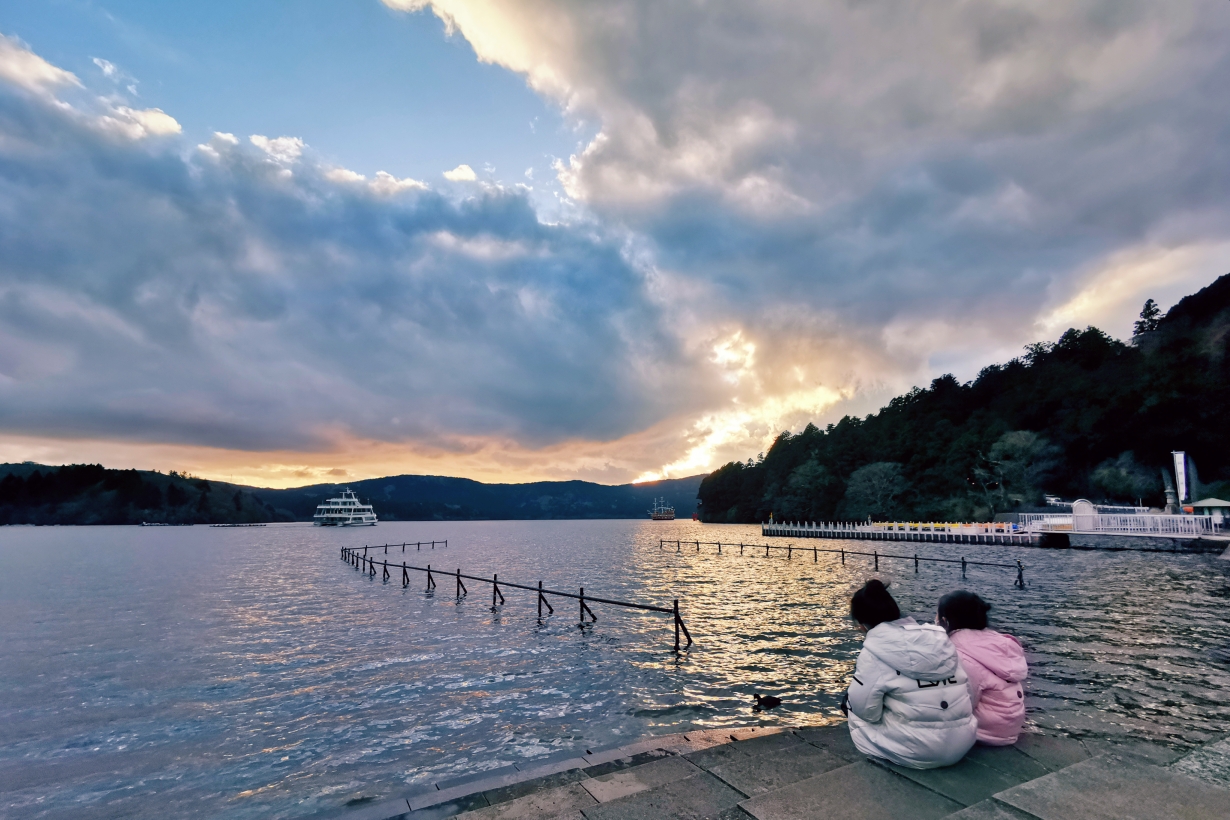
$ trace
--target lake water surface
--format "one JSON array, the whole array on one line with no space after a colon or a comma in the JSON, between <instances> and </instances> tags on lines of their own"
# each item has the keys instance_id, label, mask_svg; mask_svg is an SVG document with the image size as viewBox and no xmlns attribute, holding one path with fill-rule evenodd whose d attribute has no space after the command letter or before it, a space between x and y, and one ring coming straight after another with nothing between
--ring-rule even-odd
<instances>
[{"instance_id":1,"label":"lake water surface","mask_svg":"<svg viewBox=\"0 0 1230 820\"><path fill-rule=\"evenodd\" d=\"M874 573L869 560L795 552L793 560L748 552L660 548L660 538L763 543L758 527L702 525L689 521L388 522L373 530L338 530L286 524L259 528L0 528L0 812L7 817L296 817L334 810L357 798L390 796L410 786L571 749L580 750L698 726L832 722L861 642L846 616L850 592ZM1189 746L1230 730L1230 563L1213 556L1048 551L962 545L874 544L888 552L1026 562L1026 590L1014 590L1012 570L971 568L963 583L958 566L881 560L881 571L905 611L930 620L939 595L964 585L992 601L994 626L1021 637L1032 665L1027 701L1034 726L1088 738L1136 737ZM362 575L339 560L339 547L448 538L449 548L405 553L408 562L520 582L669 607L677 596L697 645L676 657L670 616L594 606L598 623L579 629L575 601L557 600L555 616L538 621L533 593L505 589L507 604L492 612L489 586L473 583L461 602L447 577L428 595L424 576L412 573L410 588ZM756 715L750 708L754 691L778 693L786 703L776 711ZM796 545L838 547L842 542L809 540Z\"/></svg>"}]
</instances>

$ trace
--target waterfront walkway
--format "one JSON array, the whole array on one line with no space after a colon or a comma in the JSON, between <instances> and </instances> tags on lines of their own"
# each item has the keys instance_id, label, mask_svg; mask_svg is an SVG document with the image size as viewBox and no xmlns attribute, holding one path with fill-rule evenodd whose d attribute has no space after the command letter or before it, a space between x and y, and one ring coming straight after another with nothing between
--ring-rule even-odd
<instances>
[{"instance_id":1,"label":"waterfront walkway","mask_svg":"<svg viewBox=\"0 0 1230 820\"><path fill-rule=\"evenodd\" d=\"M1167 748L1145 744L1122 745L1029 734L1010 748L977 747L957 766L920 772L866 759L854 749L844 723L828 727L801 729L750 728L699 731L658 737L614 749L590 749L523 768L513 767L427 786L395 799L348 810L337 817L347 820L541 820L657 820L664 817L685 820L788 820L853 818L987 820L1148 819L1223 820L1230 815L1230 741L1222 741L1182 757Z\"/></svg>"},{"instance_id":2,"label":"waterfront walkway","mask_svg":"<svg viewBox=\"0 0 1230 820\"><path fill-rule=\"evenodd\" d=\"M1008 524L893 523L812 522L779 522L760 525L764 537L823 538L881 541L906 541L940 543L991 544L1031 546L1044 544L1044 533L1025 531Z\"/></svg>"}]
</instances>

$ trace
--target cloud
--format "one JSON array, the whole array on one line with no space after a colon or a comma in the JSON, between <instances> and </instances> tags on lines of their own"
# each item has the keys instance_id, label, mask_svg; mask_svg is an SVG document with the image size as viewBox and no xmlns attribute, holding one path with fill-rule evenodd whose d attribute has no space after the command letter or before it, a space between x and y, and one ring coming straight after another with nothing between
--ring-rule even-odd
<instances>
[{"instance_id":1,"label":"cloud","mask_svg":"<svg viewBox=\"0 0 1230 820\"><path fill-rule=\"evenodd\" d=\"M450 181L473 181L477 179L475 172L468 164L461 164L452 170L443 172L443 176Z\"/></svg>"},{"instance_id":2,"label":"cloud","mask_svg":"<svg viewBox=\"0 0 1230 820\"><path fill-rule=\"evenodd\" d=\"M325 177L333 182L366 186L371 192L384 196L393 196L403 192L428 189L426 183L410 178L398 178L384 171L378 171L373 180L368 181L365 175L343 168L333 168L325 171Z\"/></svg>"},{"instance_id":3,"label":"cloud","mask_svg":"<svg viewBox=\"0 0 1230 820\"><path fill-rule=\"evenodd\" d=\"M272 160L284 164L294 164L302 154L305 144L301 138L285 136L271 139L261 135L253 135L248 138L252 144L266 153Z\"/></svg>"},{"instance_id":4,"label":"cloud","mask_svg":"<svg viewBox=\"0 0 1230 820\"><path fill-rule=\"evenodd\" d=\"M587 4L553 0L384 0L392 8L433 13L472 45L479 59L515 71L578 122L596 123L596 137L555 169L568 197L605 224L625 228L656 271L652 287L674 299L673 321L689 347L698 351L735 329L757 347L758 373L801 367L814 382L765 377L760 398L744 396L733 385L724 400L745 402L750 431L798 399L822 421L951 368L969 378L989 361L1087 315L1111 322L1110 313L1078 309L1092 280L1149 269L1155 248L1167 248L1165 293L1198 289L1217 273L1206 250L1230 241L1230 205L1217 193L1230 187L1230 113L1211 105L1230 66L1230 19L1223 6L1191 0L1160 6L1140 0L1096 0L947 4L879 0L857 3L706 2L665 4L642 0ZM1153 294L1146 276L1114 309L1136 312L1135 299ZM717 404L691 421L695 424L733 412ZM842 401L822 403L813 391L821 387Z\"/></svg>"},{"instance_id":5,"label":"cloud","mask_svg":"<svg viewBox=\"0 0 1230 820\"><path fill-rule=\"evenodd\" d=\"M35 54L17 39L0 34L0 80L25 90L40 93L48 93L60 86L81 86L81 82L74 74L54 66Z\"/></svg>"},{"instance_id":6,"label":"cloud","mask_svg":"<svg viewBox=\"0 0 1230 820\"><path fill-rule=\"evenodd\" d=\"M1187 0L1161 6L1141 0L1056 0L939 5L912 0L837 3L496 0L384 0L391 8L434 13L482 60L518 73L592 138L554 166L561 204L546 221L525 189L490 183L442 192L383 172L370 177L325 163L298 137L216 135L187 151L169 114L87 97L79 81L8 38L0 48L0 430L34 441L69 435L189 448L202 464L252 459L296 471L398 464L485 477L582 475L622 481L639 475L698 471L763 450L779 430L875 409L891 394L951 369L963 378L1072 322L1130 322L1143 298L1171 299L1214 278L1230 244L1230 115L1216 105L1230 64L1230 22L1220 6ZM459 164L448 181L477 181L473 167Z\"/></svg>"},{"instance_id":7,"label":"cloud","mask_svg":"<svg viewBox=\"0 0 1230 820\"><path fill-rule=\"evenodd\" d=\"M130 448L175 448L198 462L233 465L248 451L258 463L278 452L278 463L321 462L358 474L385 446L407 463L441 466L453 455L477 469L500 461L499 451L520 452L515 469L530 469L531 452L619 440L652 426L695 395L688 356L645 284L650 272L626 252L624 235L593 223L544 224L523 192L490 186L457 200L384 172L370 178L323 163L299 138L217 134L191 151L177 136L179 124L163 113L96 104L112 126L56 99L12 93L0 83L0 436L8 442L83 442L129 442Z\"/></svg>"},{"instance_id":8,"label":"cloud","mask_svg":"<svg viewBox=\"0 0 1230 820\"><path fill-rule=\"evenodd\" d=\"M92 61L101 71L106 78L113 79L120 77L120 73L117 67L109 61L95 56Z\"/></svg>"}]
</instances>

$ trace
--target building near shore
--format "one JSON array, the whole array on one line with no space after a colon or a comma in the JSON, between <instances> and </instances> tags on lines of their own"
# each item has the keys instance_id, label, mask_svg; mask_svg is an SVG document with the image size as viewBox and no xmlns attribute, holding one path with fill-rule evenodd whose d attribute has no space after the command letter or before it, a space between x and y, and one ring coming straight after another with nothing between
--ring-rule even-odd
<instances>
[{"instance_id":1,"label":"building near shore","mask_svg":"<svg viewBox=\"0 0 1230 820\"><path fill-rule=\"evenodd\" d=\"M1230 502L1216 498L1207 498L1202 500L1192 502L1189 506L1184 506L1184 511L1195 515L1211 517L1214 529L1220 530L1227 518L1230 518Z\"/></svg>"}]
</instances>

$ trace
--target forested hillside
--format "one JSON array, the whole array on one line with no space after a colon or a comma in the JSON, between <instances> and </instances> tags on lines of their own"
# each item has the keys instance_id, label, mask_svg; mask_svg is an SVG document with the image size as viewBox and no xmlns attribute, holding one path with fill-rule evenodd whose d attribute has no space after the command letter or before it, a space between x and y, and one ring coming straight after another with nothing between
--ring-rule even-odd
<instances>
[{"instance_id":1,"label":"forested hillside","mask_svg":"<svg viewBox=\"0 0 1230 820\"><path fill-rule=\"evenodd\" d=\"M1057 342L1030 344L1021 358L985 368L973 381L963 384L948 374L891 401L887 407L865 418L846 417L822 430L810 425L798 434L782 433L761 459L729 463L705 478L699 491L703 521L759 522L774 514L778 520L853 520L903 518L914 520L988 520L993 514L1041 504L1043 493L1154 505L1165 503L1160 468L1170 463L1171 450L1185 450L1194 459L1209 494L1230 492L1230 278L1229 274L1176 304L1163 318L1149 301L1130 341L1124 344L1093 327L1065 332Z\"/></svg>"},{"instance_id":2,"label":"forested hillside","mask_svg":"<svg viewBox=\"0 0 1230 820\"><path fill-rule=\"evenodd\" d=\"M181 475L132 470L111 470L98 465L73 465L58 467L23 464L0 466L0 524L135 524L144 523L255 523L276 520L274 509L255 496L251 489Z\"/></svg>"},{"instance_id":3,"label":"forested hillside","mask_svg":"<svg viewBox=\"0 0 1230 820\"><path fill-rule=\"evenodd\" d=\"M324 484L281 490L264 489L210 481L183 475L131 470L111 470L98 465L47 466L34 464L0 464L0 524L256 523L274 521L310 521L317 505L346 486L353 488L362 500L373 504L381 520L643 518L657 495L678 507L680 517L691 516L702 476L632 485L610 486L581 481L489 484L458 478L407 475L356 481L346 485Z\"/></svg>"}]
</instances>

